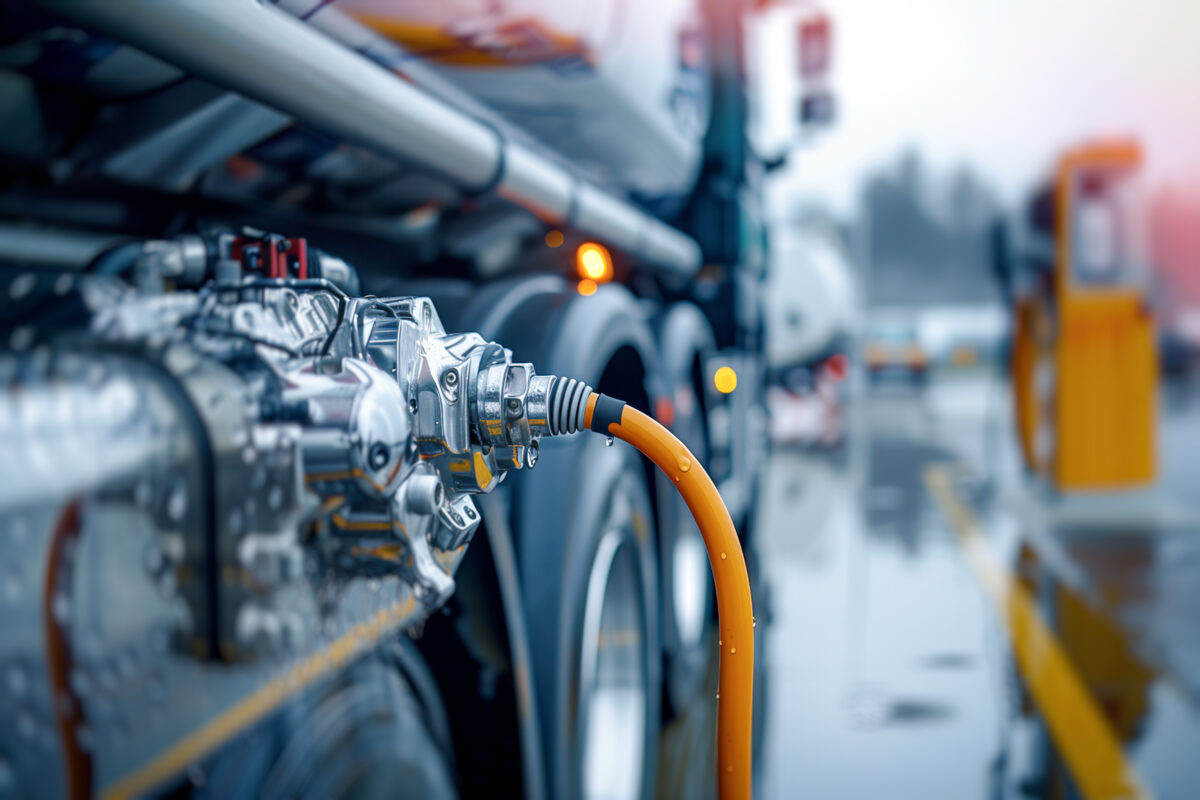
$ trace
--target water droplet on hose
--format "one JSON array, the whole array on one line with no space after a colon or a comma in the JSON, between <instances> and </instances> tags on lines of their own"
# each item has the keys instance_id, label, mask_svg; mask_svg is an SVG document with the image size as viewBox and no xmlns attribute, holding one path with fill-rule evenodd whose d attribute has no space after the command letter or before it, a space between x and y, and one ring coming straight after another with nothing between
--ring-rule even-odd
<instances>
[{"instance_id":1,"label":"water droplet on hose","mask_svg":"<svg viewBox=\"0 0 1200 800\"><path fill-rule=\"evenodd\" d=\"M720 555L720 557L722 560L726 560L727 558L727 554L724 552L723 551Z\"/></svg>"},{"instance_id":2,"label":"water droplet on hose","mask_svg":"<svg viewBox=\"0 0 1200 800\"><path fill-rule=\"evenodd\" d=\"M606 437L605 444L610 447L613 446L614 442L614 437L610 436Z\"/></svg>"},{"instance_id":3,"label":"water droplet on hose","mask_svg":"<svg viewBox=\"0 0 1200 800\"><path fill-rule=\"evenodd\" d=\"M685 473L689 472L692 463L690 459L684 456L679 456L677 462L679 470Z\"/></svg>"},{"instance_id":4,"label":"water droplet on hose","mask_svg":"<svg viewBox=\"0 0 1200 800\"><path fill-rule=\"evenodd\" d=\"M731 656L733 654L736 654L736 647L731 647L730 652Z\"/></svg>"}]
</instances>

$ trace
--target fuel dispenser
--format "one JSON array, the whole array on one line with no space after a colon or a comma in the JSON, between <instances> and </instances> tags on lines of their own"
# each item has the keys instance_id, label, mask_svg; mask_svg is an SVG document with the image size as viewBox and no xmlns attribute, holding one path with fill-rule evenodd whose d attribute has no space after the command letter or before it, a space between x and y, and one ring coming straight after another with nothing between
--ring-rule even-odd
<instances>
[{"instance_id":1,"label":"fuel dispenser","mask_svg":"<svg viewBox=\"0 0 1200 800\"><path fill-rule=\"evenodd\" d=\"M1156 475L1156 404L1157 360L1153 318L1148 306L1139 256L1140 234L1131 188L1142 159L1139 146L1129 141L1083 145L1062 155L1051 181L1030 203L1020 272L1013 293L1012 391L1020 445L1026 467L1059 492L1133 489L1153 482Z\"/></svg>"}]
</instances>

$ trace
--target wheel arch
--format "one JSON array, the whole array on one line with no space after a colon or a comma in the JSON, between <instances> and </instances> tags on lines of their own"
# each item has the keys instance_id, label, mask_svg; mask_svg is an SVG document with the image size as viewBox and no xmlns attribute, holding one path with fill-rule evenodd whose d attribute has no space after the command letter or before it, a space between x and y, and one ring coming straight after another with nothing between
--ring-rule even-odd
<instances>
[{"instance_id":1,"label":"wheel arch","mask_svg":"<svg viewBox=\"0 0 1200 800\"><path fill-rule=\"evenodd\" d=\"M505 278L477 288L466 282L438 280L406 284L406 291L431 296L448 331L474 331L511 349L516 360L532 362L539 373L574 377L648 412L666 390L652 321L632 293L620 285L605 285L592 297L582 297L561 276L535 275ZM533 662L531 636L536 635L527 612L542 590L536 578L539 567L564 562L565 538L544 530L541 520L566 518L571 503L569 487L580 478L577 462L585 437L544 440L539 468L512 474L494 494L478 498L484 521L472 547L476 569L496 578L479 581L484 595L467 604L466 614L494 629L513 662L512 676L517 726L522 740L522 772L526 798L556 794L547 790L555 776L548 760L554 734L552 712L540 683L557 673L558 665ZM642 458L652 521L658 517L653 465ZM493 536L497 527L505 529L514 563L507 566ZM453 691L439 674L443 695ZM649 524L646 529L655 537L657 525ZM658 552L657 538L650 545ZM508 591L517 582L517 592Z\"/></svg>"},{"instance_id":2,"label":"wheel arch","mask_svg":"<svg viewBox=\"0 0 1200 800\"><path fill-rule=\"evenodd\" d=\"M613 284L603 286L592 296L582 297L568 281L556 276L534 276L500 281L478 292L454 323L461 330L471 329L510 348L516 360L531 361L539 373L576 378L648 412L653 409L653 400L666 392L651 315L627 288ZM575 501L574 492L586 482L613 480L614 459L594 460L596 442L583 436L543 440L538 468L509 475L504 491L512 500L511 526L522 587L522 609L528 615L531 635L541 637L531 643L535 689L549 792L555 796L563 791L562 757L563 687L570 682L571 665L564 661L575 621L572 608L559 595L577 578L584 545L573 546L562 525L590 514ZM645 491L647 520L634 526L646 532L647 605L654 618L647 621L654 648L661 652L658 611L657 514L653 465L639 458L644 471L637 479ZM656 687L661 678L658 658L649 673ZM587 471L602 466L603 475ZM585 447L594 448L585 460Z\"/></svg>"}]
</instances>

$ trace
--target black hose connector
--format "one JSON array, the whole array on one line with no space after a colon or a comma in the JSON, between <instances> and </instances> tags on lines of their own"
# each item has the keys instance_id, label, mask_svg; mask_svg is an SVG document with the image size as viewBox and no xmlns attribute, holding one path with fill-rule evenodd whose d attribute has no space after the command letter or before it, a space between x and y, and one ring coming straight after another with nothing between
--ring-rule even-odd
<instances>
[{"instance_id":1,"label":"black hose connector","mask_svg":"<svg viewBox=\"0 0 1200 800\"><path fill-rule=\"evenodd\" d=\"M609 426L621 423L624 410L627 404L625 402L599 393L593 412L590 429L595 432L610 435Z\"/></svg>"}]
</instances>

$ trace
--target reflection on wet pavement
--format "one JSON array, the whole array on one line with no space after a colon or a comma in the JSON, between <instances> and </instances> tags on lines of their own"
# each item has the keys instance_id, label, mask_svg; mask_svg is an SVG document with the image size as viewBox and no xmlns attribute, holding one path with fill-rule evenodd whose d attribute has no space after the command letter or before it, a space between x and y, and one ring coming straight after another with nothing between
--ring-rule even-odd
<instances>
[{"instance_id":1,"label":"reflection on wet pavement","mask_svg":"<svg viewBox=\"0 0 1200 800\"><path fill-rule=\"evenodd\" d=\"M934 382L924 393L875 392L861 399L845 454L777 450L766 473L756 542L771 586L773 615L766 652L771 687L758 797L1094 797L1096 775L1072 775L1013 656L1012 624L998 615L966 560L956 532L926 489L924 473L933 466L948 470L955 495L972 514L991 560L1027 590L1034 613L1059 643L1101 726L1108 726L1122 749L1115 758L1158 797L1193 797L1200 779L1200 612L1200 521L1134 526L1066 526L1051 515L1031 513L1021 500L1025 480L1015 467L1000 381L979 376ZM1180 495L1178 475L1197 450L1173 455L1169 447L1164 458L1164 491ZM1163 433L1190 420L1169 411Z\"/></svg>"}]
</instances>

